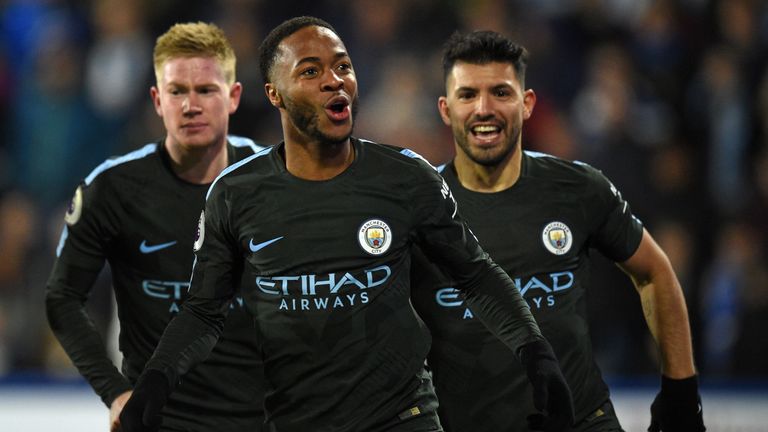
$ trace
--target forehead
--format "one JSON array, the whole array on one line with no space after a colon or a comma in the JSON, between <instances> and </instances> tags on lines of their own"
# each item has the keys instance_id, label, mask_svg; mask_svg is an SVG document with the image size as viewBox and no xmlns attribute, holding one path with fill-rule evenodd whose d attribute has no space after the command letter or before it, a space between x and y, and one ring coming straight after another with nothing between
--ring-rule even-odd
<instances>
[{"instance_id":1,"label":"forehead","mask_svg":"<svg viewBox=\"0 0 768 432\"><path fill-rule=\"evenodd\" d=\"M446 84L448 88L453 88L468 87L479 88L488 86L493 87L500 85L507 85L515 87L520 85L514 66L510 63L502 62L491 62L483 64L478 64L463 62L460 61L455 63L448 76Z\"/></svg>"},{"instance_id":2,"label":"forehead","mask_svg":"<svg viewBox=\"0 0 768 432\"><path fill-rule=\"evenodd\" d=\"M279 46L281 54L277 62L284 62L292 66L297 62L303 59L313 57L322 58L328 55L334 56L339 53L346 53L346 49L343 43L337 35L327 28L318 26L307 26L297 31L283 40Z\"/></svg>"},{"instance_id":3,"label":"forehead","mask_svg":"<svg viewBox=\"0 0 768 432\"><path fill-rule=\"evenodd\" d=\"M224 74L222 66L215 57L172 57L165 61L161 67L162 77L164 82L188 80L224 80Z\"/></svg>"}]
</instances>

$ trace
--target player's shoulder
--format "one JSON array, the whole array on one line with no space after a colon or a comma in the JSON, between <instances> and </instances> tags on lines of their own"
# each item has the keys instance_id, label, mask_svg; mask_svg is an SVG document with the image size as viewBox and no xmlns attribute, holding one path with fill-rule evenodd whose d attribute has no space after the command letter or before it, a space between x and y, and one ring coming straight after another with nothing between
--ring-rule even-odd
<instances>
[{"instance_id":1,"label":"player's shoulder","mask_svg":"<svg viewBox=\"0 0 768 432\"><path fill-rule=\"evenodd\" d=\"M254 154L258 153L269 146L265 144L256 142L250 138L237 135L231 134L227 136L227 138L229 144L232 148L234 152L236 161L239 161Z\"/></svg>"},{"instance_id":2,"label":"player's shoulder","mask_svg":"<svg viewBox=\"0 0 768 432\"><path fill-rule=\"evenodd\" d=\"M259 178L273 174L274 170L272 168L273 164L269 156L275 148L274 146L266 146L257 151L230 165L221 172L211 184L207 193L206 198L210 197L214 191L220 191L228 185L234 184L246 181L251 182L258 182Z\"/></svg>"},{"instance_id":3,"label":"player's shoulder","mask_svg":"<svg viewBox=\"0 0 768 432\"><path fill-rule=\"evenodd\" d=\"M438 173L436 168L425 158L418 153L408 148L390 144L380 143L365 139L357 139L361 145L365 146L365 150L377 164L382 164L385 166L391 165L391 169L398 170L393 172L404 173L410 171L416 174L423 174L425 171L430 175Z\"/></svg>"},{"instance_id":4,"label":"player's shoulder","mask_svg":"<svg viewBox=\"0 0 768 432\"><path fill-rule=\"evenodd\" d=\"M155 170L151 168L153 162L153 157L158 153L159 147L158 143L149 143L137 149L124 154L111 157L107 159L92 170L82 181L86 187L96 183L102 183L124 178L142 178Z\"/></svg>"},{"instance_id":5,"label":"player's shoulder","mask_svg":"<svg viewBox=\"0 0 768 432\"><path fill-rule=\"evenodd\" d=\"M535 178L580 182L589 183L593 182L604 177L600 170L585 162L574 160L570 160L545 153L525 150L524 153L526 160L528 175Z\"/></svg>"}]
</instances>

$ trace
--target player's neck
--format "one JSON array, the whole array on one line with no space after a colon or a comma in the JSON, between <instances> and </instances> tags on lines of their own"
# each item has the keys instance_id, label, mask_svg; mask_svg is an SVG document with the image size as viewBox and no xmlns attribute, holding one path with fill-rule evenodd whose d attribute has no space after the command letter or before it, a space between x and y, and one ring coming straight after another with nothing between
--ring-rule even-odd
<instances>
[{"instance_id":1,"label":"player's neck","mask_svg":"<svg viewBox=\"0 0 768 432\"><path fill-rule=\"evenodd\" d=\"M301 179L317 181L328 180L335 177L345 171L354 161L355 153L350 139L337 143L327 143L314 141L308 142L285 139L285 155L286 169L293 175Z\"/></svg>"},{"instance_id":2,"label":"player's neck","mask_svg":"<svg viewBox=\"0 0 768 432\"><path fill-rule=\"evenodd\" d=\"M194 184L207 184L212 183L215 179L228 164L228 157L225 137L221 143L197 147L186 147L172 143L166 138L165 146L168 153L172 169L175 175L187 182Z\"/></svg>"},{"instance_id":3,"label":"player's neck","mask_svg":"<svg viewBox=\"0 0 768 432\"><path fill-rule=\"evenodd\" d=\"M499 192L510 188L517 182L520 176L522 163L522 151L519 145L506 159L497 165L490 166L482 165L472 161L463 151L458 150L454 160L454 164L459 181L463 187L474 192L489 193Z\"/></svg>"}]
</instances>

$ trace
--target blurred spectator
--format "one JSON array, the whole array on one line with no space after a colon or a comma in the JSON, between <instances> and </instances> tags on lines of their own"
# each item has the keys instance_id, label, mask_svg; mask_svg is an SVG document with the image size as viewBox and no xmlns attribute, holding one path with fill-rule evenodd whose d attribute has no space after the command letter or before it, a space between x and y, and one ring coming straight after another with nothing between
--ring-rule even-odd
<instances>
[{"instance_id":1,"label":"blurred spectator","mask_svg":"<svg viewBox=\"0 0 768 432\"><path fill-rule=\"evenodd\" d=\"M674 101L679 100L684 77L682 68L686 65L685 47L680 33L684 27L679 20L675 3L671 0L653 0L644 11L632 25L631 39L628 47L636 61L638 69L644 76L646 80L652 83L659 93L663 94L667 101Z\"/></svg>"},{"instance_id":2,"label":"blurred spectator","mask_svg":"<svg viewBox=\"0 0 768 432\"><path fill-rule=\"evenodd\" d=\"M766 365L765 360L768 356L768 333L764 330L768 329L768 272L764 265L768 260L765 248L766 243L757 243L754 249L755 254L749 257L749 265L745 270L743 290L741 294L742 309L740 313L740 324L739 331L733 346L733 362L731 375L742 377L764 376L766 372Z\"/></svg>"},{"instance_id":3,"label":"blurred spectator","mask_svg":"<svg viewBox=\"0 0 768 432\"><path fill-rule=\"evenodd\" d=\"M690 115L690 121L698 131L706 157L709 197L719 213L724 216L732 216L738 214L746 205L747 179L746 159L751 137L751 123L749 101L749 90L745 86L739 63L732 52L726 46L717 46L707 51L699 70L689 90L688 108Z\"/></svg>"},{"instance_id":4,"label":"blurred spectator","mask_svg":"<svg viewBox=\"0 0 768 432\"><path fill-rule=\"evenodd\" d=\"M83 60L82 53L83 49L82 30L77 26L81 23L67 11L51 10L41 18L43 22L40 26L42 32L32 50L34 54L30 61L29 68L19 75L18 90L14 98L14 108L11 121L12 133L10 159L14 180L21 189L35 198L37 204L46 212L59 203L67 199L77 182L96 161L105 157L106 152L100 151L101 143L98 139L101 129L88 105L82 88Z\"/></svg>"},{"instance_id":5,"label":"blurred spectator","mask_svg":"<svg viewBox=\"0 0 768 432\"><path fill-rule=\"evenodd\" d=\"M25 315L26 306L24 302L27 277L27 260L31 258L31 251L33 247L35 227L38 221L32 203L23 195L16 193L9 193L4 196L0 195L0 249L3 257L0 261L0 374L7 373L13 364L17 339L26 326Z\"/></svg>"},{"instance_id":6,"label":"blurred spectator","mask_svg":"<svg viewBox=\"0 0 768 432\"><path fill-rule=\"evenodd\" d=\"M88 100L101 121L105 123L105 134L100 137L104 152L110 155L119 153L121 146L119 142L122 138L125 123L136 108L138 101L147 102L147 86L152 70L151 55L152 43L141 23L143 2L139 0L102 0L92 3L92 15L94 22L94 42L87 54L85 69L85 84Z\"/></svg>"},{"instance_id":7,"label":"blurred spectator","mask_svg":"<svg viewBox=\"0 0 768 432\"><path fill-rule=\"evenodd\" d=\"M756 282L765 282L765 278L756 275L764 274L764 257L759 250L760 245L754 242L751 228L745 224L737 222L731 222L722 228L715 246L716 254L704 282L702 308L704 347L703 356L700 361L704 375L726 376L737 373L735 365L737 361L735 348L740 334L744 329L742 315L748 304L745 300L749 292L752 301L759 300L752 309L760 310L763 306L763 300L758 298L760 293L766 292L764 286L752 286Z\"/></svg>"},{"instance_id":8,"label":"blurred spectator","mask_svg":"<svg viewBox=\"0 0 768 432\"><path fill-rule=\"evenodd\" d=\"M437 96L425 90L429 85L424 80L426 63L435 70L439 70L439 65L425 62L409 56L390 56L380 72L382 81L365 98L365 103L362 107L359 121L356 125L356 134L389 143L406 143L433 163L442 163L451 158L453 149L452 138L442 133L438 133L440 119L437 110Z\"/></svg>"},{"instance_id":9,"label":"blurred spectator","mask_svg":"<svg viewBox=\"0 0 768 432\"><path fill-rule=\"evenodd\" d=\"M231 133L244 136L258 136L266 143L277 143L281 138L281 129L277 112L267 101L264 95L262 78L259 73L258 58L256 54L260 43L263 31L258 18L262 12L258 7L258 2L240 0L228 1L221 12L220 25L230 40L237 56L237 80L243 84L243 91L237 112L231 118L229 126Z\"/></svg>"},{"instance_id":10,"label":"blurred spectator","mask_svg":"<svg viewBox=\"0 0 768 432\"><path fill-rule=\"evenodd\" d=\"M579 153L575 133L569 122L569 118L549 101L542 96L538 96L534 116L524 123L525 130L523 134L524 143L523 149L537 151L557 156L566 159L575 160L583 156Z\"/></svg>"},{"instance_id":11,"label":"blurred spectator","mask_svg":"<svg viewBox=\"0 0 768 432\"><path fill-rule=\"evenodd\" d=\"M509 11L509 2L504 0L473 0L469 1L458 1L459 26L468 31L481 29L486 30L490 30L502 33L507 33L510 16Z\"/></svg>"}]
</instances>

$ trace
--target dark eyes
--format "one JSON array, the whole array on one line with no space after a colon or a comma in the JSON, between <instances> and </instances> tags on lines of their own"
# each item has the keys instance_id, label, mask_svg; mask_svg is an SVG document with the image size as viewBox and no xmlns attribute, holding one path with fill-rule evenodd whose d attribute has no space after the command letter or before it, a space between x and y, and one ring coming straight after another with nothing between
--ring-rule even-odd
<instances>
[{"instance_id":1,"label":"dark eyes","mask_svg":"<svg viewBox=\"0 0 768 432\"><path fill-rule=\"evenodd\" d=\"M314 77L320 74L319 68L313 67L309 67L309 68L302 70L300 73L301 76L310 77ZM350 63L341 63L336 66L336 70L342 73L347 73L353 69Z\"/></svg>"},{"instance_id":2,"label":"dark eyes","mask_svg":"<svg viewBox=\"0 0 768 432\"><path fill-rule=\"evenodd\" d=\"M196 93L203 95L214 93L218 90L214 87L201 87L203 88L194 89ZM174 88L168 89L168 93L174 96L182 95L190 92L186 89Z\"/></svg>"},{"instance_id":3,"label":"dark eyes","mask_svg":"<svg viewBox=\"0 0 768 432\"><path fill-rule=\"evenodd\" d=\"M317 75L318 73L317 69L313 67L314 68L309 68L304 70L300 73L302 76L313 77Z\"/></svg>"},{"instance_id":4,"label":"dark eyes","mask_svg":"<svg viewBox=\"0 0 768 432\"><path fill-rule=\"evenodd\" d=\"M498 89L490 92L494 97L501 98L507 98L511 96L512 92L507 89ZM468 92L461 92L457 94L458 99L471 99L477 96L477 92L466 91Z\"/></svg>"}]
</instances>

